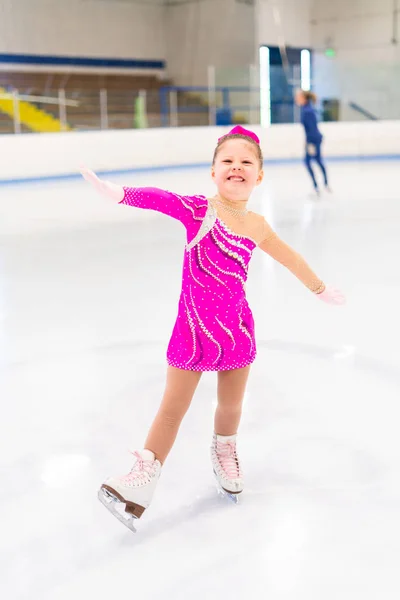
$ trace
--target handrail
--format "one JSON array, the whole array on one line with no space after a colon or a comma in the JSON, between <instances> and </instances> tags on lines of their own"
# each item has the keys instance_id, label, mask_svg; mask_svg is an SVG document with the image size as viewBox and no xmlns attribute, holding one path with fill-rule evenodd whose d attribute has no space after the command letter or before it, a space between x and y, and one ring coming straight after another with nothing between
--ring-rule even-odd
<instances>
[{"instance_id":1,"label":"handrail","mask_svg":"<svg viewBox=\"0 0 400 600\"><path fill-rule=\"evenodd\" d=\"M168 91L193 92L208 92L210 87L204 86L161 86L160 90L168 92ZM224 86L215 86L215 91L243 92L259 92L259 87L243 86L230 86L226 85Z\"/></svg>"},{"instance_id":2,"label":"handrail","mask_svg":"<svg viewBox=\"0 0 400 600\"><path fill-rule=\"evenodd\" d=\"M0 93L0 100L4 99L9 100L14 100L16 96L20 100L31 102L38 102L48 104L59 104L59 98L49 97L36 96L15 94L9 93L3 94L5 93ZM71 100L64 100L63 103L68 106L78 107L81 104L77 101Z\"/></svg>"},{"instance_id":3,"label":"handrail","mask_svg":"<svg viewBox=\"0 0 400 600\"><path fill-rule=\"evenodd\" d=\"M370 120L378 120L380 119L356 103L354 102L349 102L349 107L358 112Z\"/></svg>"}]
</instances>

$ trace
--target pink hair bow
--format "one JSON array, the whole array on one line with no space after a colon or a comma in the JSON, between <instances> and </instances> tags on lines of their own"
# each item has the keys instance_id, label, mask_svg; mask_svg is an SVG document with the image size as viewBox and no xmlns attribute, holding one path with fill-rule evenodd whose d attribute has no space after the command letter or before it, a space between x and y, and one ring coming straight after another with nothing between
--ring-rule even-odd
<instances>
[{"instance_id":1,"label":"pink hair bow","mask_svg":"<svg viewBox=\"0 0 400 600\"><path fill-rule=\"evenodd\" d=\"M255 141L259 146L260 142L260 141L258 137L255 133L251 131L246 129L239 125L238 125L233 128L233 129L223 136L221 136L218 140L218 142L222 139L227 135L241 134L242 135L249 137Z\"/></svg>"}]
</instances>

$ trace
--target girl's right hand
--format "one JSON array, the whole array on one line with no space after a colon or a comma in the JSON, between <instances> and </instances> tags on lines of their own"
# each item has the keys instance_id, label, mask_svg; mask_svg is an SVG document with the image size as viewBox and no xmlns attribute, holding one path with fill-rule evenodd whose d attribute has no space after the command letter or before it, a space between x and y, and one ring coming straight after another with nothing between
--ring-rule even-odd
<instances>
[{"instance_id":1,"label":"girl's right hand","mask_svg":"<svg viewBox=\"0 0 400 600\"><path fill-rule=\"evenodd\" d=\"M81 166L80 171L84 179L89 183L95 188L97 192L114 200L120 202L124 199L124 190L122 186L119 186L110 182L99 179L96 174L85 166Z\"/></svg>"},{"instance_id":2,"label":"girl's right hand","mask_svg":"<svg viewBox=\"0 0 400 600\"><path fill-rule=\"evenodd\" d=\"M337 305L343 305L346 303L346 299L343 293L339 290L329 285L327 285L322 293L316 295L322 301L328 304Z\"/></svg>"}]
</instances>

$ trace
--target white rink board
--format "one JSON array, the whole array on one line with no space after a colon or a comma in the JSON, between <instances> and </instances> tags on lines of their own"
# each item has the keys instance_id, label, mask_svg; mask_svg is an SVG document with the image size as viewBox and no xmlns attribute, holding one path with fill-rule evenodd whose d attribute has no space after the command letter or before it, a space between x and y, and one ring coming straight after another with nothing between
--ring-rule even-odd
<instances>
[{"instance_id":1,"label":"white rink board","mask_svg":"<svg viewBox=\"0 0 400 600\"><path fill-rule=\"evenodd\" d=\"M0 135L0 182L23 179L71 175L77 173L80 164L85 163L96 171L123 170L187 165L210 164L217 139L230 129L225 127L190 127L141 130L78 132L55 134ZM328 157L347 157L355 158L400 155L400 121L374 121L359 123L323 123L320 128L324 135L324 154ZM304 135L301 124L282 124L265 129L258 125L250 127L259 135L266 160L301 159L304 151Z\"/></svg>"}]
</instances>

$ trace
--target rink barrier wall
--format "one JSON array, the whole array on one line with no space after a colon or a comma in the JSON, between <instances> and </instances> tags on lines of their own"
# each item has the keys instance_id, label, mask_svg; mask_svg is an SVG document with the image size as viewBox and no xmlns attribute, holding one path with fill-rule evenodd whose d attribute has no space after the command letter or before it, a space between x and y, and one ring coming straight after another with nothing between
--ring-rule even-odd
<instances>
[{"instance_id":1,"label":"rink barrier wall","mask_svg":"<svg viewBox=\"0 0 400 600\"><path fill-rule=\"evenodd\" d=\"M24 183L43 180L72 179L79 177L79 165L84 164L101 174L106 175L163 170L173 168L184 168L209 167L218 138L230 129L225 127L192 127L137 130L118 130L41 134L0 135L0 184ZM321 130L324 135L323 153L328 160L400 160L400 121L373 121L350 123L321 123ZM266 164L296 163L304 158L304 134L301 126L297 124L285 124L263 128L259 126L251 127L260 137Z\"/></svg>"}]
</instances>

